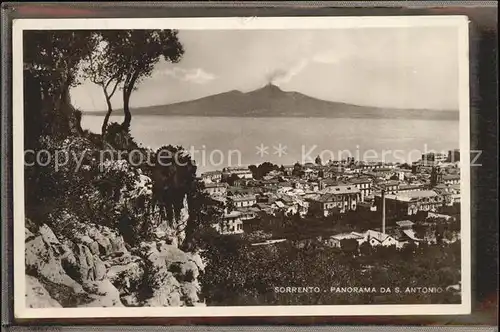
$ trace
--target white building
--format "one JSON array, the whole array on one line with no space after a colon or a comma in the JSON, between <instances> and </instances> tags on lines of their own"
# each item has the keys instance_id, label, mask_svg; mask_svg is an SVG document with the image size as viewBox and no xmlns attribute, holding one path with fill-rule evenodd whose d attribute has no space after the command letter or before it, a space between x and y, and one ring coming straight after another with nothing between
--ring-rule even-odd
<instances>
[{"instance_id":1,"label":"white building","mask_svg":"<svg viewBox=\"0 0 500 332\"><path fill-rule=\"evenodd\" d=\"M245 195L243 196L232 196L228 197L232 203L235 208L239 208L250 207L256 204L257 203L256 196L254 195Z\"/></svg>"},{"instance_id":2,"label":"white building","mask_svg":"<svg viewBox=\"0 0 500 332\"><path fill-rule=\"evenodd\" d=\"M248 168L242 167L228 167L224 169L224 173L228 174L227 175L227 176L236 175L241 179L251 179L253 178L253 174L252 173Z\"/></svg>"},{"instance_id":3,"label":"white building","mask_svg":"<svg viewBox=\"0 0 500 332\"><path fill-rule=\"evenodd\" d=\"M233 234L240 234L244 232L243 227L243 222L241 218L241 212L237 211L232 211L231 213L225 214L222 220L218 223L212 225L219 233L224 235Z\"/></svg>"}]
</instances>

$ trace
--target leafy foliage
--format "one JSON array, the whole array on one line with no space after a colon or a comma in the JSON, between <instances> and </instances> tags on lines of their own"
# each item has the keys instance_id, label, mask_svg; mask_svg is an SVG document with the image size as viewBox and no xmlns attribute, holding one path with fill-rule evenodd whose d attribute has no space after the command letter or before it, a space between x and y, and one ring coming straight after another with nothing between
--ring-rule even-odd
<instances>
[{"instance_id":1,"label":"leafy foliage","mask_svg":"<svg viewBox=\"0 0 500 332\"><path fill-rule=\"evenodd\" d=\"M444 290L447 286L460 283L460 243L456 242L442 247L422 245L418 247L410 245L399 250L393 247L363 248L364 254L354 258L351 253L328 247L318 242L299 243L287 242L274 245L252 247L247 242L236 237L220 237L205 254L209 263L203 278L202 291L209 305L295 305L391 303L458 303L460 297ZM421 286L424 279L426 284L442 288L443 292L430 294L404 292L404 288ZM377 293L336 293L331 291L331 287L376 287ZM321 292L297 293L281 293L275 289L280 287L319 287ZM401 293L381 294L379 289L400 287Z\"/></svg>"},{"instance_id":2,"label":"leafy foliage","mask_svg":"<svg viewBox=\"0 0 500 332\"><path fill-rule=\"evenodd\" d=\"M23 42L23 51L25 95L30 97L25 99L25 116L31 123L26 133L26 140L30 146L35 146L39 135L49 135L61 137L81 132L80 122L81 116L69 103L69 88L78 85L81 80L81 67L82 59L86 57L91 53L95 46L91 37L91 31L74 31L56 30L52 31L38 30L24 31Z\"/></svg>"},{"instance_id":3,"label":"leafy foliage","mask_svg":"<svg viewBox=\"0 0 500 332\"><path fill-rule=\"evenodd\" d=\"M91 31L75 31L55 30L51 31L41 30L33 30L25 32L23 40L24 50L23 54L25 67L40 82L45 98L56 96L63 89L68 87L77 85L81 79L79 70L82 59L88 56L93 50L96 45L93 41Z\"/></svg>"},{"instance_id":4,"label":"leafy foliage","mask_svg":"<svg viewBox=\"0 0 500 332\"><path fill-rule=\"evenodd\" d=\"M161 58L169 62L178 62L184 53L184 49L177 36L178 32L175 30L105 30L101 32L102 38L102 42L106 44L103 69L105 79L113 78L115 81L119 79L122 86L123 105L125 118L122 124L124 128L130 127L131 116L129 104L131 94L140 82L151 75L155 65L159 62Z\"/></svg>"},{"instance_id":5,"label":"leafy foliage","mask_svg":"<svg viewBox=\"0 0 500 332\"><path fill-rule=\"evenodd\" d=\"M109 48L110 50L110 44L105 41L101 33L94 32L92 35L93 41L96 46L93 52L90 53L85 59L83 69L84 75L101 88L105 98L107 106L107 112L103 121L101 132L102 136L104 137L111 114L113 110L112 108L111 99L124 79L125 68L118 68L114 66L114 59L110 57Z\"/></svg>"},{"instance_id":6,"label":"leafy foliage","mask_svg":"<svg viewBox=\"0 0 500 332\"><path fill-rule=\"evenodd\" d=\"M292 173L293 176L302 177L304 174L304 168L299 162L295 163L293 168Z\"/></svg>"},{"instance_id":7,"label":"leafy foliage","mask_svg":"<svg viewBox=\"0 0 500 332\"><path fill-rule=\"evenodd\" d=\"M270 162L264 162L264 163L257 165L259 166L251 165L249 167L250 171L252 172L253 178L258 180L261 179L269 173L269 172L274 171L280 170L280 167Z\"/></svg>"}]
</instances>

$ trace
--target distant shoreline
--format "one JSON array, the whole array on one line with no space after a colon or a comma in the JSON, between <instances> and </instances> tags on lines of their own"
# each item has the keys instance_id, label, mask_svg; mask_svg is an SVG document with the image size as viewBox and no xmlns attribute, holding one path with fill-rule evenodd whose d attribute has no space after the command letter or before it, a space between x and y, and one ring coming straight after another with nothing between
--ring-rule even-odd
<instances>
[{"instance_id":1,"label":"distant shoreline","mask_svg":"<svg viewBox=\"0 0 500 332\"><path fill-rule=\"evenodd\" d=\"M445 121L459 121L459 115L451 112L452 111L442 111L445 112L449 112L453 114L453 116L438 116L434 117L418 116L371 116L367 115L339 116L332 116L330 117L310 115L305 116L297 115L296 116L292 115L264 115L260 114L257 116L249 114L227 115L189 114L157 114L136 112L135 114L132 109L132 116L145 116L168 117L181 117L192 118L197 117L220 118L298 118L306 119L308 118L321 119L385 119L383 120L392 119L424 120ZM82 112L82 115L93 116L105 116L106 112L102 111L86 112ZM110 116L124 116L118 110L116 114L114 113ZM430 111L434 113L438 111Z\"/></svg>"}]
</instances>

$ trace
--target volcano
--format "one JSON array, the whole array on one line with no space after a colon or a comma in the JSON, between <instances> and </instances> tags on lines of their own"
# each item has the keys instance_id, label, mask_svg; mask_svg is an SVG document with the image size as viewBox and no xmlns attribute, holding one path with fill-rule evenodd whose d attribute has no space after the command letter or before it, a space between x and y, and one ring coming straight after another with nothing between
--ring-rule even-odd
<instances>
[{"instance_id":1,"label":"volcano","mask_svg":"<svg viewBox=\"0 0 500 332\"><path fill-rule=\"evenodd\" d=\"M450 111L440 111L416 109L393 109L361 106L338 102L327 101L311 97L298 92L290 91L283 91L279 86L268 84L264 87L248 92L243 92L235 90L209 96L194 100L170 104L136 108L132 109L134 115L194 116L254 117L312 117L335 118L403 118L449 120L458 120L458 112ZM95 115L102 112L91 112ZM119 109L114 113L119 115Z\"/></svg>"}]
</instances>

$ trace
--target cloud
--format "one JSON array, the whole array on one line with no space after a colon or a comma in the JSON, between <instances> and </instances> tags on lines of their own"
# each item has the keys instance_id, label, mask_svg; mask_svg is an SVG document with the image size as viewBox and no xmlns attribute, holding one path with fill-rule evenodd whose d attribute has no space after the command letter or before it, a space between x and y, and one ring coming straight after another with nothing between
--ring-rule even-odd
<instances>
[{"instance_id":1,"label":"cloud","mask_svg":"<svg viewBox=\"0 0 500 332\"><path fill-rule=\"evenodd\" d=\"M328 50L317 54L312 57L312 61L319 63L326 64L334 64L339 62L343 60L346 56L343 52L339 52L338 50Z\"/></svg>"},{"instance_id":2,"label":"cloud","mask_svg":"<svg viewBox=\"0 0 500 332\"><path fill-rule=\"evenodd\" d=\"M302 60L294 64L288 68L280 68L270 72L268 75L267 80L270 83L277 84L277 85L289 82L292 78L300 73L308 65L309 59L302 59Z\"/></svg>"},{"instance_id":3,"label":"cloud","mask_svg":"<svg viewBox=\"0 0 500 332\"><path fill-rule=\"evenodd\" d=\"M278 85L290 82L292 78L301 73L308 65L312 63L329 64L335 64L340 62L346 57L346 53L341 53L335 50L328 50L306 57L305 57L289 66L285 68L279 68L272 71L267 75L267 81L274 84Z\"/></svg>"},{"instance_id":4,"label":"cloud","mask_svg":"<svg viewBox=\"0 0 500 332\"><path fill-rule=\"evenodd\" d=\"M173 68L169 68L162 71L161 74L175 78L183 81L190 82L197 84L205 84L215 79L216 76L203 70L204 69L198 68L186 69L178 67Z\"/></svg>"}]
</instances>

